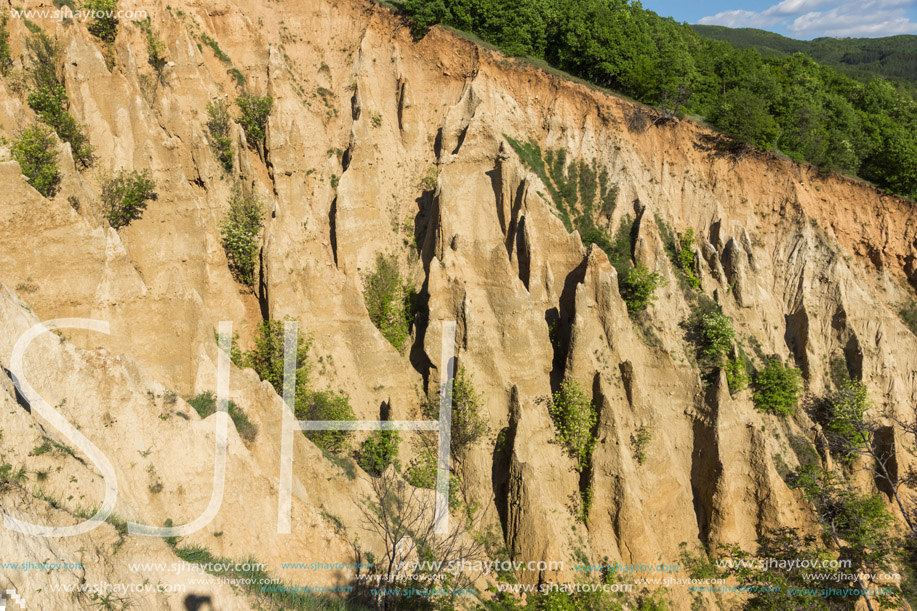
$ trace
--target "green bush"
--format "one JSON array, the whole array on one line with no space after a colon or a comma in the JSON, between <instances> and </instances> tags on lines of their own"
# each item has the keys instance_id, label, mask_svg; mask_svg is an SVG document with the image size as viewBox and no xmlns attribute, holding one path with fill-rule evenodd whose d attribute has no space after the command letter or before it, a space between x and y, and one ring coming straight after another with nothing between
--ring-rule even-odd
<instances>
[{"instance_id":1,"label":"green bush","mask_svg":"<svg viewBox=\"0 0 917 611\"><path fill-rule=\"evenodd\" d=\"M158 198L149 169L145 169L141 172L133 171L129 173L122 169L118 173L102 178L101 199L106 217L112 227L116 230L128 225L133 221L141 218L149 202Z\"/></svg>"},{"instance_id":2,"label":"green bush","mask_svg":"<svg viewBox=\"0 0 917 611\"><path fill-rule=\"evenodd\" d=\"M231 120L228 104L222 100L213 100L207 104L208 121L206 125L209 133L209 145L226 173L230 173L233 168L233 156L230 124Z\"/></svg>"},{"instance_id":3,"label":"green bush","mask_svg":"<svg viewBox=\"0 0 917 611\"><path fill-rule=\"evenodd\" d=\"M790 367L785 367L778 358L770 358L767 362L765 368L754 375L754 394L753 398L756 408L762 411L784 416L791 416L794 412L802 390L800 370Z\"/></svg>"},{"instance_id":4,"label":"green bush","mask_svg":"<svg viewBox=\"0 0 917 611\"><path fill-rule=\"evenodd\" d=\"M411 461L405 472L405 479L412 487L435 490L437 478L437 455L432 447L425 447L419 455ZM460 506L460 493L461 481L455 474L450 474L449 493L449 506L452 511Z\"/></svg>"},{"instance_id":5,"label":"green bush","mask_svg":"<svg viewBox=\"0 0 917 611\"><path fill-rule=\"evenodd\" d=\"M238 406L234 401L229 400L228 405L228 414L233 423L240 437L246 442L251 443L257 437L257 427L250 421L245 413ZM202 419L206 418L217 411L217 403L215 394L210 391L206 391L195 396L187 401L190 406L197 412Z\"/></svg>"},{"instance_id":6,"label":"green bush","mask_svg":"<svg viewBox=\"0 0 917 611\"><path fill-rule=\"evenodd\" d=\"M382 430L373 432L362 444L359 454L358 464L369 474L376 477L380 476L388 466L394 464L397 470L400 436L397 431Z\"/></svg>"},{"instance_id":7,"label":"green bush","mask_svg":"<svg viewBox=\"0 0 917 611\"><path fill-rule=\"evenodd\" d=\"M9 33L7 30L8 17L5 13L0 19L0 75L6 76L6 75L13 64L11 55L11 51L9 43Z\"/></svg>"},{"instance_id":8,"label":"green bush","mask_svg":"<svg viewBox=\"0 0 917 611\"><path fill-rule=\"evenodd\" d=\"M148 56L148 63L153 69L157 75L157 78L162 79L163 72L167 64L167 60L165 56L166 45L162 40L157 37L151 26L145 30L146 38L146 45ZM149 23L149 18L147 18L147 23Z\"/></svg>"},{"instance_id":9,"label":"green bush","mask_svg":"<svg viewBox=\"0 0 917 611\"><path fill-rule=\"evenodd\" d=\"M595 444L594 433L598 417L597 410L575 379L566 377L549 402L548 409L554 423L557 437L571 458L577 462L577 469L581 471L587 467Z\"/></svg>"},{"instance_id":10,"label":"green bush","mask_svg":"<svg viewBox=\"0 0 917 611\"><path fill-rule=\"evenodd\" d=\"M413 316L412 302L415 294L406 284L401 275L397 259L394 254L386 255L379 253L376 258L375 269L364 277L364 299L371 320L389 342L400 352L404 350Z\"/></svg>"},{"instance_id":11,"label":"green bush","mask_svg":"<svg viewBox=\"0 0 917 611\"><path fill-rule=\"evenodd\" d=\"M700 280L697 275L695 269L695 254L694 250L695 244L694 228L688 228L684 234L679 237L678 264L680 268L684 273L691 288L700 289Z\"/></svg>"},{"instance_id":12,"label":"green bush","mask_svg":"<svg viewBox=\"0 0 917 611\"><path fill-rule=\"evenodd\" d=\"M50 198L56 194L61 180L58 163L57 141L53 133L49 128L37 124L23 130L13 144L12 149L12 156L19 164L29 183L44 196Z\"/></svg>"},{"instance_id":13,"label":"green bush","mask_svg":"<svg viewBox=\"0 0 917 611\"><path fill-rule=\"evenodd\" d=\"M83 5L84 10L92 11L92 20L87 28L90 33L106 43L113 43L116 37L119 20L117 18L117 0L87 0Z\"/></svg>"},{"instance_id":14,"label":"green bush","mask_svg":"<svg viewBox=\"0 0 917 611\"><path fill-rule=\"evenodd\" d=\"M285 320L271 320L260 323L256 330L253 348L245 353L244 365L255 370L261 380L269 382L277 393L283 397L284 363L284 330ZM307 358L311 347L311 341L298 331L295 354L295 380L294 399L297 413L301 413L309 393L311 368Z\"/></svg>"},{"instance_id":15,"label":"green bush","mask_svg":"<svg viewBox=\"0 0 917 611\"><path fill-rule=\"evenodd\" d=\"M665 286L666 282L659 272L651 272L644 264L637 264L619 282L620 293L626 304L629 314L633 316L646 309L654 300L654 294L657 288Z\"/></svg>"},{"instance_id":16,"label":"green bush","mask_svg":"<svg viewBox=\"0 0 917 611\"><path fill-rule=\"evenodd\" d=\"M913 301L900 305L898 312L902 320L911 331L913 334L917 335L917 302Z\"/></svg>"},{"instance_id":17,"label":"green bush","mask_svg":"<svg viewBox=\"0 0 917 611\"><path fill-rule=\"evenodd\" d=\"M837 446L848 456L844 458L852 458L853 452L867 442L863 417L871 406L866 386L860 381L852 379L847 379L840 388L829 396L826 402L826 417L825 428Z\"/></svg>"},{"instance_id":18,"label":"green bush","mask_svg":"<svg viewBox=\"0 0 917 611\"><path fill-rule=\"evenodd\" d=\"M309 393L304 405L297 404L296 409L297 420L342 421L355 421L355 415L349 401L349 397L342 391L334 392L330 390ZM339 453L344 450L348 439L353 436L353 431L343 430L305 430L305 435L321 448L333 453Z\"/></svg>"},{"instance_id":19,"label":"green bush","mask_svg":"<svg viewBox=\"0 0 917 611\"><path fill-rule=\"evenodd\" d=\"M646 425L642 425L631 436L631 442L633 450L633 457L637 460L638 464L643 465L646 459L646 449L649 445L652 439L652 428Z\"/></svg>"},{"instance_id":20,"label":"green bush","mask_svg":"<svg viewBox=\"0 0 917 611\"><path fill-rule=\"evenodd\" d=\"M224 217L220 227L223 245L231 271L238 281L250 288L254 287L257 257L259 250L259 237L262 227L264 214L262 205L253 192L245 193L240 187L234 189L229 204L229 209Z\"/></svg>"},{"instance_id":21,"label":"green bush","mask_svg":"<svg viewBox=\"0 0 917 611\"><path fill-rule=\"evenodd\" d=\"M724 368L727 379L729 389L731 393L735 393L747 388L749 380L747 363L740 355L735 358L730 358L727 362Z\"/></svg>"},{"instance_id":22,"label":"green bush","mask_svg":"<svg viewBox=\"0 0 917 611\"><path fill-rule=\"evenodd\" d=\"M719 310L719 307L711 303L711 305L696 307L688 322L689 338L695 342L701 364L707 367L722 367L726 365L727 357L731 349L736 336L731 319Z\"/></svg>"},{"instance_id":23,"label":"green bush","mask_svg":"<svg viewBox=\"0 0 917 611\"><path fill-rule=\"evenodd\" d=\"M454 455L460 455L469 447L484 438L490 431L482 412L482 396L474 390L473 377L464 367L459 367L454 379L452 388L451 435L451 450ZM423 408L424 416L432 420L439 420L439 398L426 402Z\"/></svg>"},{"instance_id":24,"label":"green bush","mask_svg":"<svg viewBox=\"0 0 917 611\"><path fill-rule=\"evenodd\" d=\"M252 146L258 147L262 145L266 136L267 120L273 105L273 98L269 96L257 96L245 94L237 98L236 102L241 112L239 121L245 133L248 143Z\"/></svg>"}]
</instances>

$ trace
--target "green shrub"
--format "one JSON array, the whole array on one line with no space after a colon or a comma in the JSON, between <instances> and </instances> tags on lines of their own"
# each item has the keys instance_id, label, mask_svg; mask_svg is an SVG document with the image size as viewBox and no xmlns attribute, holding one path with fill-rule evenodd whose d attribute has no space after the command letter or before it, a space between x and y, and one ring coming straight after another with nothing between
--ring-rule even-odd
<instances>
[{"instance_id":1,"label":"green shrub","mask_svg":"<svg viewBox=\"0 0 917 611\"><path fill-rule=\"evenodd\" d=\"M224 217L220 227L223 245L231 271L238 281L250 288L254 287L257 258L259 250L259 236L262 228L264 212L262 204L252 192L245 193L241 188L235 187L229 203L229 209Z\"/></svg>"},{"instance_id":2,"label":"green shrub","mask_svg":"<svg viewBox=\"0 0 917 611\"><path fill-rule=\"evenodd\" d=\"M13 64L11 55L11 51L9 43L9 33L7 30L8 17L5 13L0 19L0 75L6 76L6 75Z\"/></svg>"},{"instance_id":3,"label":"green shrub","mask_svg":"<svg viewBox=\"0 0 917 611\"><path fill-rule=\"evenodd\" d=\"M330 390L309 393L304 405L297 404L296 409L297 420L342 421L355 421L355 415L349 401L349 397L342 391L334 392ZM333 453L338 453L344 450L348 440L353 435L353 431L343 430L307 430L304 434L321 448Z\"/></svg>"},{"instance_id":4,"label":"green shrub","mask_svg":"<svg viewBox=\"0 0 917 611\"><path fill-rule=\"evenodd\" d=\"M785 367L778 358L770 358L767 362L765 368L754 375L754 394L753 398L756 408L762 411L784 416L789 416L793 414L802 389L800 371L791 367Z\"/></svg>"},{"instance_id":5,"label":"green shrub","mask_svg":"<svg viewBox=\"0 0 917 611\"><path fill-rule=\"evenodd\" d=\"M651 272L644 264L637 264L619 282L620 293L626 304L629 313L632 317L644 310L653 302L656 289L667 284L659 272Z\"/></svg>"},{"instance_id":6,"label":"green shrub","mask_svg":"<svg viewBox=\"0 0 917 611\"><path fill-rule=\"evenodd\" d=\"M865 414L871 406L866 386L858 380L848 379L842 384L840 388L829 396L826 402L826 417L825 428L835 443L833 445L840 448L847 458L852 458L855 450L867 442L863 420Z\"/></svg>"},{"instance_id":7,"label":"green shrub","mask_svg":"<svg viewBox=\"0 0 917 611\"><path fill-rule=\"evenodd\" d=\"M228 405L228 414L233 423L240 437L246 442L251 443L257 437L257 427L250 421L245 413L238 406L234 401L229 400ZM202 419L206 418L217 411L217 402L215 394L210 391L205 391L188 400L188 404L197 412Z\"/></svg>"},{"instance_id":8,"label":"green shrub","mask_svg":"<svg viewBox=\"0 0 917 611\"><path fill-rule=\"evenodd\" d=\"M230 173L233 168L233 157L231 133L231 118L228 105L224 100L213 100L207 104L208 121L206 125L209 133L209 142L211 149L226 173Z\"/></svg>"},{"instance_id":9,"label":"green shrub","mask_svg":"<svg viewBox=\"0 0 917 611\"><path fill-rule=\"evenodd\" d=\"M244 365L255 370L261 380L269 382L277 393L283 397L284 359L284 330L285 320L271 320L260 323L255 332L254 347L245 354ZM308 361L308 354L311 347L311 339L304 337L302 333L297 332L296 349L295 354L296 362L294 366L296 374L294 396L297 411L301 411L309 393L311 367Z\"/></svg>"},{"instance_id":10,"label":"green shrub","mask_svg":"<svg viewBox=\"0 0 917 611\"><path fill-rule=\"evenodd\" d=\"M735 358L730 358L725 365L724 369L727 379L729 390L733 394L747 388L749 380L747 363L740 355Z\"/></svg>"},{"instance_id":11,"label":"green shrub","mask_svg":"<svg viewBox=\"0 0 917 611\"><path fill-rule=\"evenodd\" d=\"M575 379L566 377L549 402L548 409L555 426L556 436L567 452L577 463L577 469L581 471L587 467L595 444L594 433L598 417L597 410Z\"/></svg>"},{"instance_id":12,"label":"green shrub","mask_svg":"<svg viewBox=\"0 0 917 611\"><path fill-rule=\"evenodd\" d=\"M731 349L736 336L731 319L719 310L719 307L712 303L707 306L696 307L688 322L689 338L695 342L701 364L706 367L722 367L726 365L727 357Z\"/></svg>"},{"instance_id":13,"label":"green shrub","mask_svg":"<svg viewBox=\"0 0 917 611\"><path fill-rule=\"evenodd\" d=\"M61 180L58 163L57 141L53 133L49 128L37 124L23 130L12 146L12 156L19 164L30 185L45 197L51 198L56 194Z\"/></svg>"},{"instance_id":14,"label":"green shrub","mask_svg":"<svg viewBox=\"0 0 917 611\"><path fill-rule=\"evenodd\" d=\"M149 169L145 169L141 172L133 171L129 173L122 169L116 174L103 177L101 189L101 199L106 217L112 227L116 230L128 225L133 221L141 218L149 202L158 198Z\"/></svg>"},{"instance_id":15,"label":"green shrub","mask_svg":"<svg viewBox=\"0 0 917 611\"><path fill-rule=\"evenodd\" d=\"M384 337L400 352L404 350L414 313L412 305L414 294L402 278L396 256L379 253L376 258L375 269L364 277L364 298L371 321L381 332Z\"/></svg>"},{"instance_id":16,"label":"green shrub","mask_svg":"<svg viewBox=\"0 0 917 611\"><path fill-rule=\"evenodd\" d=\"M201 40L212 49L216 57L224 63L231 63L231 59L219 46L216 40L213 39L204 33L201 33Z\"/></svg>"},{"instance_id":17,"label":"green shrub","mask_svg":"<svg viewBox=\"0 0 917 611\"><path fill-rule=\"evenodd\" d=\"M158 38L152 27L150 19L148 15L144 20L140 21L140 27L144 31L146 39L146 48L148 56L148 64L152 67L156 74L158 79L162 79L163 72L167 64L167 60L165 56L166 47L165 42Z\"/></svg>"},{"instance_id":18,"label":"green shrub","mask_svg":"<svg viewBox=\"0 0 917 611\"><path fill-rule=\"evenodd\" d=\"M405 479L412 487L435 490L437 478L437 453L430 447L425 447L418 456L411 461L405 472ZM461 504L460 496L461 480L455 475L450 473L449 492L449 506L451 510L457 509Z\"/></svg>"},{"instance_id":19,"label":"green shrub","mask_svg":"<svg viewBox=\"0 0 917 611\"><path fill-rule=\"evenodd\" d=\"M643 465L646 459L646 450L652 439L652 428L646 425L642 425L631 436L631 442L633 450L633 457L637 460L638 464Z\"/></svg>"},{"instance_id":20,"label":"green shrub","mask_svg":"<svg viewBox=\"0 0 917 611\"><path fill-rule=\"evenodd\" d=\"M89 32L104 42L109 43L113 43L116 37L119 20L117 18L117 0L87 0L83 5L84 10L92 11L92 21L87 27Z\"/></svg>"},{"instance_id":21,"label":"green shrub","mask_svg":"<svg viewBox=\"0 0 917 611\"><path fill-rule=\"evenodd\" d=\"M917 302L911 300L910 302L900 305L898 313L902 320L911 331L913 334L917 335Z\"/></svg>"},{"instance_id":22,"label":"green shrub","mask_svg":"<svg viewBox=\"0 0 917 611\"><path fill-rule=\"evenodd\" d=\"M684 273L691 288L700 289L700 280L696 274L695 267L696 262L694 249L695 243L694 228L688 228L684 234L679 237L678 264L680 268Z\"/></svg>"},{"instance_id":23,"label":"green shrub","mask_svg":"<svg viewBox=\"0 0 917 611\"><path fill-rule=\"evenodd\" d=\"M395 464L397 470L400 436L397 431L389 430L383 430L373 432L363 443L360 450L358 463L368 474L379 477L389 465Z\"/></svg>"},{"instance_id":24,"label":"green shrub","mask_svg":"<svg viewBox=\"0 0 917 611\"><path fill-rule=\"evenodd\" d=\"M459 367L454 379L452 388L451 435L451 450L454 455L460 455L469 447L484 438L490 430L482 413L482 396L474 390L473 376L466 371L464 367ZM423 408L424 416L432 420L439 420L439 403L438 399L426 402Z\"/></svg>"},{"instance_id":25,"label":"green shrub","mask_svg":"<svg viewBox=\"0 0 917 611\"><path fill-rule=\"evenodd\" d=\"M245 133L248 143L252 146L258 147L263 144L266 136L267 119L272 109L273 98L269 96L257 96L245 94L237 98L236 102L241 112L239 121Z\"/></svg>"},{"instance_id":26,"label":"green shrub","mask_svg":"<svg viewBox=\"0 0 917 611\"><path fill-rule=\"evenodd\" d=\"M230 339L230 347L229 354L231 362L240 368L245 366L245 357L239 345L239 333L236 331ZM219 334L217 330L214 330L214 338L219 345Z\"/></svg>"}]
</instances>

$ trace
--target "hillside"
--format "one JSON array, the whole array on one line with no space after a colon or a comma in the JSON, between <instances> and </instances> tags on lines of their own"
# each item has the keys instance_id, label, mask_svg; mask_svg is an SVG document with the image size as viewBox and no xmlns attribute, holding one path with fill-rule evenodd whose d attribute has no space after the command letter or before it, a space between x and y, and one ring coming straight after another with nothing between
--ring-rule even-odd
<instances>
[{"instance_id":1,"label":"hillside","mask_svg":"<svg viewBox=\"0 0 917 611\"><path fill-rule=\"evenodd\" d=\"M911 92L917 91L917 35L903 35L875 38L819 38L809 41L796 40L771 32L750 28L731 28L720 26L692 25L695 31L704 36L728 42L739 49L753 48L768 56L784 57L796 53L805 53L820 63L830 66L851 77L863 82L879 77L908 84Z\"/></svg>"},{"instance_id":2,"label":"hillside","mask_svg":"<svg viewBox=\"0 0 917 611\"><path fill-rule=\"evenodd\" d=\"M715 131L533 66L436 25L419 38L401 14L371 1L159 0L143 4L121 1L120 8L149 12L114 24L31 15L6 22L10 60L0 79L0 471L0 592L15 590L31 609L309 609L657 610L797 608L863 609L867 604L909 609L914 597L911 530L917 394L917 230L914 203L865 183L759 150L735 149ZM803 557L875 577L807 577L785 561ZM713 560L773 557L785 564L767 571L728 571ZM873 594L796 592L864 586ZM879 449L886 478L866 448ZM321 428L346 419L349 432Z\"/></svg>"}]
</instances>

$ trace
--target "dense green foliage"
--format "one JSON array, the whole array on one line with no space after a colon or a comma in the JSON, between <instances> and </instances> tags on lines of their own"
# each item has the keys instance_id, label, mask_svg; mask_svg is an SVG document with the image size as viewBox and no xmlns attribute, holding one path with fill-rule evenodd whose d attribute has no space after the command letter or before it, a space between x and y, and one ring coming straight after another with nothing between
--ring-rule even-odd
<instances>
[{"instance_id":1,"label":"dense green foliage","mask_svg":"<svg viewBox=\"0 0 917 611\"><path fill-rule=\"evenodd\" d=\"M629 313L632 317L644 310L653 302L656 289L665 285L665 280L659 272L651 271L644 265L639 263L628 273L619 279L619 287L620 293L626 304Z\"/></svg>"},{"instance_id":2,"label":"dense green foliage","mask_svg":"<svg viewBox=\"0 0 917 611\"><path fill-rule=\"evenodd\" d=\"M678 265L685 275L688 283L691 288L696 289L700 289L700 280L696 273L695 248L695 237L693 228L688 228L684 234L679 237L678 246L677 259Z\"/></svg>"},{"instance_id":3,"label":"dense green foliage","mask_svg":"<svg viewBox=\"0 0 917 611\"><path fill-rule=\"evenodd\" d=\"M886 189L907 196L917 197L917 103L886 80L876 79L864 85L800 53L785 57L766 57L754 49L736 50L731 44L702 37L691 28L644 10L637 0L406 0L402 6L413 18L418 36L436 22L471 32L511 54L542 58L560 69L678 115L682 110L703 117L734 138L766 148L776 147L794 159L808 161L824 168L856 173Z\"/></svg>"},{"instance_id":4,"label":"dense green foliage","mask_svg":"<svg viewBox=\"0 0 917 611\"><path fill-rule=\"evenodd\" d=\"M753 400L756 408L762 411L783 416L790 416L794 413L802 388L800 371L792 367L784 366L778 358L769 358L763 370L755 373L753 386L754 390Z\"/></svg>"},{"instance_id":5,"label":"dense green foliage","mask_svg":"<svg viewBox=\"0 0 917 611\"><path fill-rule=\"evenodd\" d=\"M208 130L210 147L226 173L231 173L233 168L233 155L231 133L230 129L231 121L228 104L223 100L216 99L208 103L207 108L208 120L206 124Z\"/></svg>"},{"instance_id":6,"label":"dense green foliage","mask_svg":"<svg viewBox=\"0 0 917 611\"><path fill-rule=\"evenodd\" d=\"M158 198L152 178L149 170L127 172L123 169L118 172L103 179L101 187L101 199L106 217L112 227L118 229L128 225L134 220L140 219L149 202Z\"/></svg>"},{"instance_id":7,"label":"dense green foliage","mask_svg":"<svg viewBox=\"0 0 917 611\"><path fill-rule=\"evenodd\" d=\"M58 165L57 141L49 128L37 124L23 130L13 144L11 152L14 159L18 162L23 173L31 185L45 197L53 197L57 192L61 178Z\"/></svg>"},{"instance_id":8,"label":"dense green foliage","mask_svg":"<svg viewBox=\"0 0 917 611\"><path fill-rule=\"evenodd\" d=\"M598 413L590 398L585 393L574 378L565 378L547 406L554 423L558 441L563 445L568 454L576 461L578 471L587 468L595 443L594 432L598 419Z\"/></svg>"},{"instance_id":9,"label":"dense green foliage","mask_svg":"<svg viewBox=\"0 0 917 611\"><path fill-rule=\"evenodd\" d=\"M749 382L748 365L744 358L738 357L729 359L724 368L730 392L733 394L746 388Z\"/></svg>"},{"instance_id":10,"label":"dense green foliage","mask_svg":"<svg viewBox=\"0 0 917 611\"><path fill-rule=\"evenodd\" d=\"M26 43L31 62L29 73L33 87L27 98L27 103L38 116L39 120L52 127L61 140L70 144L74 160L79 167L89 167L94 161L93 149L83 131L69 111L69 101L64 84L62 69L63 61L61 49L57 41L40 31L27 39Z\"/></svg>"},{"instance_id":11,"label":"dense green foliage","mask_svg":"<svg viewBox=\"0 0 917 611\"><path fill-rule=\"evenodd\" d=\"M228 405L228 414L233 423L240 437L247 442L253 442L257 435L257 427L250 421L245 413L238 406L234 401L229 400ZM188 404L197 412L202 419L206 418L217 411L217 402L215 394L210 391L205 391L188 400Z\"/></svg>"},{"instance_id":12,"label":"dense green foliage","mask_svg":"<svg viewBox=\"0 0 917 611\"><path fill-rule=\"evenodd\" d=\"M363 278L364 298L370 319L388 341L400 352L404 350L414 315L413 303L414 299L414 291L408 286L401 274L396 255L377 253L374 269Z\"/></svg>"},{"instance_id":13,"label":"dense green foliage","mask_svg":"<svg viewBox=\"0 0 917 611\"><path fill-rule=\"evenodd\" d=\"M352 421L356 419L348 397L343 391L324 390L309 393L304 406L297 404L296 415L299 420L338 421ZM345 430L310 430L305 432L306 436L321 448L333 453L338 453L343 451L349 438L353 435L353 431Z\"/></svg>"},{"instance_id":14,"label":"dense green foliage","mask_svg":"<svg viewBox=\"0 0 917 611\"><path fill-rule=\"evenodd\" d=\"M689 337L697 346L698 358L701 364L707 368L724 367L727 363L729 354L736 336L730 317L723 313L714 302L706 305L696 306L687 322Z\"/></svg>"},{"instance_id":15,"label":"dense green foliage","mask_svg":"<svg viewBox=\"0 0 917 611\"><path fill-rule=\"evenodd\" d=\"M8 18L5 13L0 19L0 75L5 76L8 72L12 65L11 51L9 41L9 33L7 29Z\"/></svg>"},{"instance_id":16,"label":"dense green foliage","mask_svg":"<svg viewBox=\"0 0 917 611\"><path fill-rule=\"evenodd\" d=\"M251 146L259 147L265 142L267 121L273 105L273 98L269 96L257 96L245 94L237 98L236 102L241 112L239 121L245 133L248 142Z\"/></svg>"},{"instance_id":17,"label":"dense green foliage","mask_svg":"<svg viewBox=\"0 0 917 611\"><path fill-rule=\"evenodd\" d=\"M230 269L237 280L250 288L254 286L255 278L255 271L259 249L259 236L262 228L264 213L262 204L253 192L245 192L237 186L234 190L229 203L229 208L219 228Z\"/></svg>"},{"instance_id":18,"label":"dense green foliage","mask_svg":"<svg viewBox=\"0 0 917 611\"><path fill-rule=\"evenodd\" d=\"M117 5L117 0L88 0L83 4L83 9L91 12L92 21L88 24L87 28L90 33L106 43L113 43L117 34L117 28L119 21L116 16L118 8Z\"/></svg>"},{"instance_id":19,"label":"dense green foliage","mask_svg":"<svg viewBox=\"0 0 917 611\"><path fill-rule=\"evenodd\" d=\"M845 460L851 460L855 455L855 451L867 441L863 428L864 416L870 406L870 402L866 386L858 380L846 379L840 387L828 397L825 403L825 429L830 438L833 447L837 449Z\"/></svg>"},{"instance_id":20,"label":"dense green foliage","mask_svg":"<svg viewBox=\"0 0 917 611\"><path fill-rule=\"evenodd\" d=\"M878 77L910 85L910 92L917 92L917 73L913 70L917 62L917 36L903 35L875 38L838 38L824 37L808 41L791 39L772 32L750 28L731 28L720 26L692 25L693 29L703 36L728 42L738 49L754 48L766 56L782 58L797 53L804 53L820 63L830 66L850 77L865 83Z\"/></svg>"},{"instance_id":21,"label":"dense green foliage","mask_svg":"<svg viewBox=\"0 0 917 611\"><path fill-rule=\"evenodd\" d=\"M375 431L365 440L360 449L358 463L368 474L379 477L387 467L393 464L397 465L397 459L399 451L400 436L397 431L382 430L384 431Z\"/></svg>"}]
</instances>

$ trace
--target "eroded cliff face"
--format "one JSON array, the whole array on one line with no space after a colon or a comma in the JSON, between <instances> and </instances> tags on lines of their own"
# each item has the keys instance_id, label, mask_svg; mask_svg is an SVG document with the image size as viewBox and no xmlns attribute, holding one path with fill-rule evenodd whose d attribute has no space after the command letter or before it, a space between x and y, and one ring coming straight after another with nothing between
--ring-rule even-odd
<instances>
[{"instance_id":1,"label":"eroded cliff face","mask_svg":"<svg viewBox=\"0 0 917 611\"><path fill-rule=\"evenodd\" d=\"M169 59L162 84L152 83L141 27L122 20L109 70L104 51L81 24L34 19L62 42L71 112L85 126L102 168L151 169L159 195L140 220L117 232L102 219L95 171L77 171L64 145L62 189L51 201L31 189L7 153L0 165L0 362L6 369L18 336L40 320L81 316L110 322L110 335L65 329L61 339L46 334L29 349L25 370L37 391L107 454L119 478L118 516L144 524L187 523L202 513L211 497L215 416L203 421L181 400L164 404L167 389L183 397L216 388L217 322L231 319L247 348L258 320L292 317L314 338L315 385L346 390L359 419L379 419L380 404L392 405L392 419L420 419L420 398L439 383L442 321L457 320L457 359L474 377L491 430L506 434L475 446L462 461L468 492L517 558L567 561L566 572L521 572L522 582L571 580L574 558L648 565L678 559L679 543L738 543L751 550L760 532L780 526L813 528L811 514L778 473L778 465L796 466L796 438L814 439L815 427L802 409L789 421L755 411L749 390L730 395L725 378L704 385L681 323L691 314L685 291L665 250L659 224L696 231L701 290L722 305L756 362L773 353L802 368L810 395L826 391L830 358L842 355L868 386L877 408L905 413L917 398L917 341L894 313L917 284L917 234L912 205L847 178L819 176L815 171L772 156L731 157L715 153L706 130L688 121L641 126L642 109L628 102L498 55L440 29L418 42L390 10L356 0L201 2L121 3L148 11ZM365 530L358 504L370 493L365 474L351 481L303 436L295 439L292 535L276 534L282 400L251 371L232 368L231 395L260 429L255 442L246 444L231 428L224 504L211 525L186 539L230 558L255 557L281 578L303 584L303 573L281 569L280 563L347 559L351 547L325 516L334 515L371 550L378 542ZM566 229L541 179L510 146L507 137L605 169L618 191L615 209L598 220L613 233L626 215L634 218L634 258L669 281L637 324L630 319L607 254ZM107 525L75 539L43 539L3 531L3 558L81 560L86 568L41 575L2 571L35 608L83 608L93 604L86 596L52 593L46 584L167 579L155 570L128 571L127 562L172 562L176 557L162 540L126 536ZM13 388L3 380L3 459L47 478L3 489L3 513L38 523L74 524L73 508L101 504L103 481L91 464L62 454L29 455L55 429L17 406ZM362 278L380 252L395 252L426 304L402 355L371 324L362 295ZM206 138L207 101L239 95L230 67L242 72L248 92L274 97L263 154L246 147L241 127L233 126L236 167L225 177ZM256 291L249 293L232 280L218 228L235 181L250 185L268 205ZM598 440L591 467L582 478L555 438L544 400L565 376L577 379L599 408ZM34 118L21 93L0 79L0 133L8 139ZM219 609L248 608L255 603L227 586L189 585L189 592L212 598ZM182 595L132 595L135 608L185 608ZM631 438L642 425L654 430L643 465L635 459ZM10 20L16 69L22 69L26 25ZM570 507L586 488L594 495L585 525ZM309 573L309 584L346 584L350 574ZM200 39L210 35L232 62L223 62ZM64 509L54 509L31 493L39 487ZM690 607L687 593L671 592L674 608ZM410 436L402 435L402 460L412 455Z\"/></svg>"}]
</instances>

